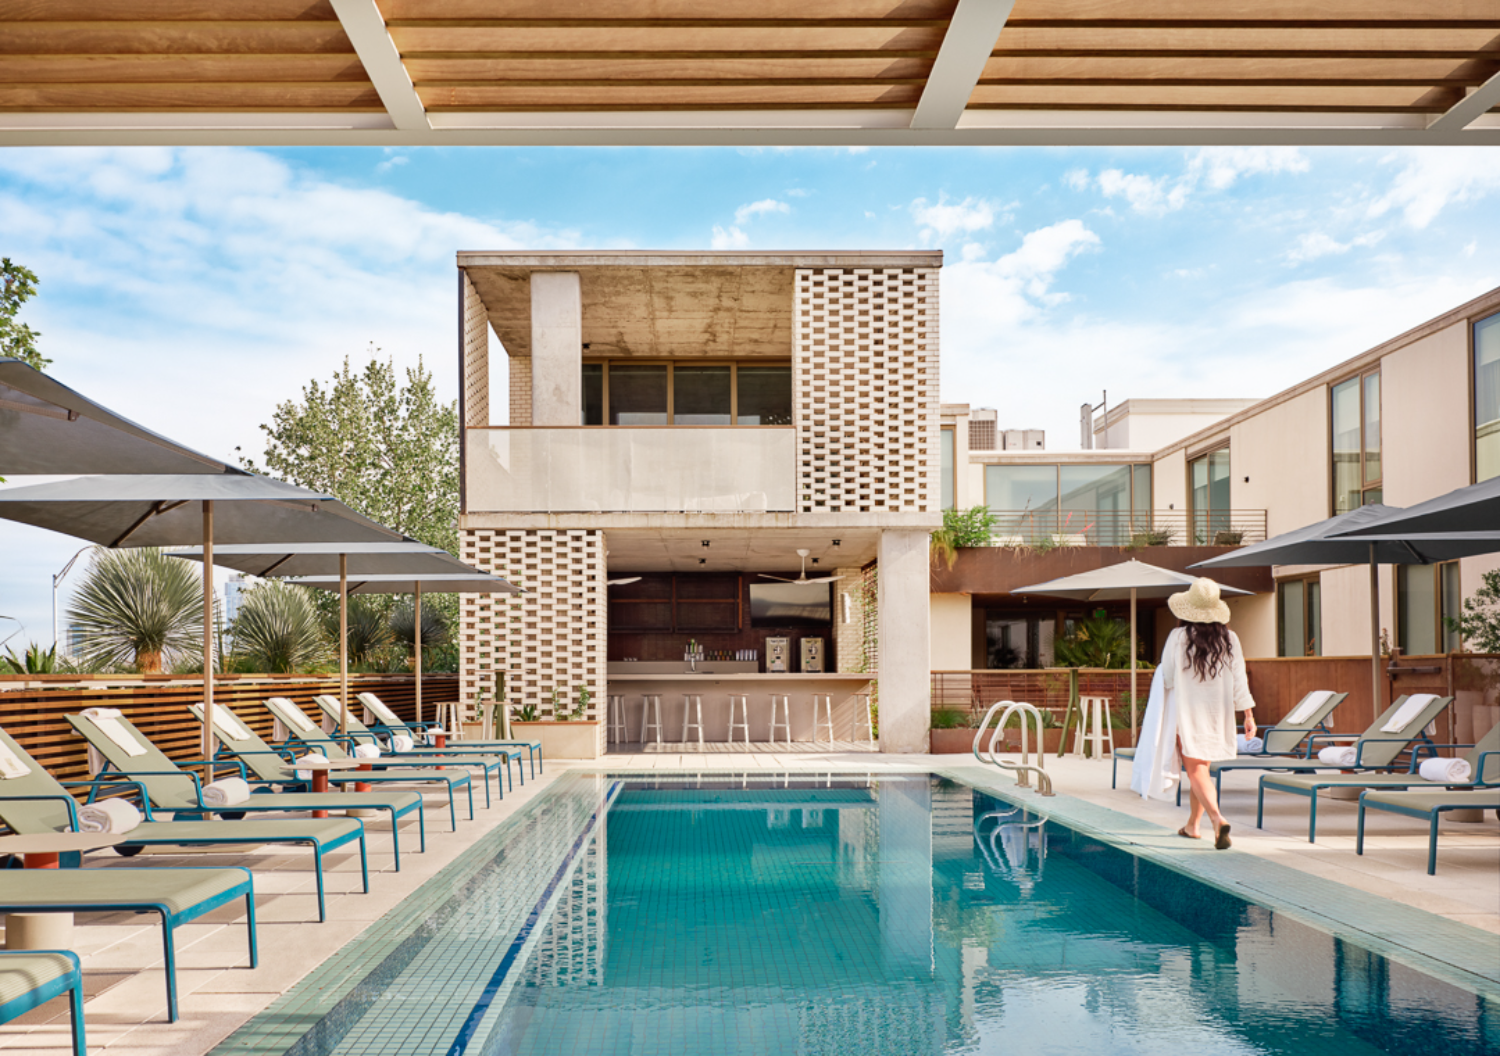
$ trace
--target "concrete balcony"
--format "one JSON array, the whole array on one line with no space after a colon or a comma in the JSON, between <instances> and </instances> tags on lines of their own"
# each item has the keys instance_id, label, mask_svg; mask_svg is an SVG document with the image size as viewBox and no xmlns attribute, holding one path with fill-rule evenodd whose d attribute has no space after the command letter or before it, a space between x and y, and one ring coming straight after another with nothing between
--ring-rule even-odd
<instances>
[{"instance_id":1,"label":"concrete balcony","mask_svg":"<svg viewBox=\"0 0 1500 1056\"><path fill-rule=\"evenodd\" d=\"M594 427L513 427L469 428L465 433L466 512L541 513L617 512L792 512L795 507L795 430L790 427L598 426Z\"/></svg>"}]
</instances>

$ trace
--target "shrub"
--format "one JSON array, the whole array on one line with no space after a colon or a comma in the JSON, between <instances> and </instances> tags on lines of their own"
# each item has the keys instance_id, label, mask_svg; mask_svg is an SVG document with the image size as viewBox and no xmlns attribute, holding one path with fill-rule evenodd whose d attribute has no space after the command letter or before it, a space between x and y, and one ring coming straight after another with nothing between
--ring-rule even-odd
<instances>
[{"instance_id":1,"label":"shrub","mask_svg":"<svg viewBox=\"0 0 1500 1056\"><path fill-rule=\"evenodd\" d=\"M322 660L327 651L316 608L307 589L277 581L272 581L257 586L245 594L233 626L236 652L244 656L250 665L262 672L290 673L306 669Z\"/></svg>"}]
</instances>

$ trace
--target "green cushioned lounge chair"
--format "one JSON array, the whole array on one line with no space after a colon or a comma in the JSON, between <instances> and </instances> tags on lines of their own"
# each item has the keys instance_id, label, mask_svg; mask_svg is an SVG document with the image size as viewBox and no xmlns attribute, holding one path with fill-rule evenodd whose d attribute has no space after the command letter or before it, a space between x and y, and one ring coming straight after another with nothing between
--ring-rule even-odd
<instances>
[{"instance_id":1,"label":"green cushioned lounge chair","mask_svg":"<svg viewBox=\"0 0 1500 1056\"><path fill-rule=\"evenodd\" d=\"M377 721L371 725L376 731L409 736L416 740L422 736L422 730L401 720L392 710L373 693L367 691L357 694L357 698ZM519 749L526 751L530 762L531 776L535 777L542 762L542 747L540 741L492 740L469 741L461 738L458 746L464 750ZM425 727L436 724L420 724Z\"/></svg>"},{"instance_id":2,"label":"green cushioned lounge chair","mask_svg":"<svg viewBox=\"0 0 1500 1056\"><path fill-rule=\"evenodd\" d=\"M73 912L128 912L160 914L162 925L169 1022L178 1020L174 931L180 926L243 897L245 904L251 969L258 965L253 880L248 870L241 868L93 868L89 869L0 869L0 913Z\"/></svg>"},{"instance_id":3,"label":"green cushioned lounge chair","mask_svg":"<svg viewBox=\"0 0 1500 1056\"><path fill-rule=\"evenodd\" d=\"M364 824L354 818L217 821L157 821L151 818L151 805L141 793L139 797L147 820L129 833L126 842L118 847L137 848L153 845L192 846L231 844L289 844L313 847L319 921L326 920L324 855L357 840L358 844L364 893L370 891ZM18 777L0 777L0 818L15 834L79 831L77 804L67 787L53 778L6 733L0 729L0 742L29 773ZM69 782L72 787L89 787L93 792L119 790L140 793L135 782Z\"/></svg>"},{"instance_id":4,"label":"green cushioned lounge chair","mask_svg":"<svg viewBox=\"0 0 1500 1056\"><path fill-rule=\"evenodd\" d=\"M270 793L257 789L249 801L226 808L203 803L200 775L183 769L148 740L123 715L117 721L124 737L137 745L138 753L131 754L87 716L80 714L68 714L68 721L107 762L99 776L107 779L112 772L135 784L142 793L143 807L200 816L215 813L233 814L365 809L389 812L391 818L395 868L400 871L399 818L414 812L418 819L420 847L425 851L425 831L420 794L392 792L362 794L338 793ZM248 778L243 763L230 760L216 760L213 767L231 769L236 776Z\"/></svg>"},{"instance_id":5,"label":"green cushioned lounge chair","mask_svg":"<svg viewBox=\"0 0 1500 1056\"><path fill-rule=\"evenodd\" d=\"M1414 790L1400 791L1370 790L1362 794L1359 801L1356 847L1356 853L1362 855L1364 850L1366 809L1374 809L1425 820L1429 823L1427 874L1435 875L1440 814L1461 809L1500 810L1500 786L1489 785L1466 790ZM1494 771L1496 758L1486 759Z\"/></svg>"},{"instance_id":6,"label":"green cushioned lounge chair","mask_svg":"<svg viewBox=\"0 0 1500 1056\"><path fill-rule=\"evenodd\" d=\"M358 761L372 763L372 771L359 771L356 780L365 783L438 784L447 791L451 828L457 830L455 789L464 789L468 794L469 820L474 819L472 776L465 770L417 769L420 763L390 762L383 758ZM291 739L310 751L322 754L331 760L350 760L355 757L328 735L293 702L285 698L273 697L264 701L266 707L287 730Z\"/></svg>"},{"instance_id":7,"label":"green cushioned lounge chair","mask_svg":"<svg viewBox=\"0 0 1500 1056\"><path fill-rule=\"evenodd\" d=\"M69 951L0 951L0 1023L9 1022L63 994L69 997L73 1056L87 1056L80 964L76 954Z\"/></svg>"},{"instance_id":8,"label":"green cushioned lounge chair","mask_svg":"<svg viewBox=\"0 0 1500 1056\"><path fill-rule=\"evenodd\" d=\"M1437 748L1468 748L1465 758L1476 780L1464 784L1481 785L1500 782L1500 726L1496 726L1474 745L1425 745L1414 753L1408 770L1402 773L1368 772L1348 774L1340 772L1309 774L1267 774L1261 778L1258 796L1257 827L1262 823L1266 791L1282 792L1307 797L1309 802L1308 841L1315 842L1319 792L1336 788L1367 788L1382 791L1394 791L1406 789L1438 790L1453 787L1444 783L1428 781L1417 772L1423 750L1434 753ZM1491 775L1484 775L1484 763L1490 763Z\"/></svg>"},{"instance_id":9,"label":"green cushioned lounge chair","mask_svg":"<svg viewBox=\"0 0 1500 1056\"><path fill-rule=\"evenodd\" d=\"M363 723L351 709L346 730L348 740L352 745L371 744L382 750L382 762L399 763L403 765L445 765L462 766L481 769L486 777L486 808L490 806L487 778L494 773L502 799L505 791L500 774L508 775L512 753L497 749L488 753L472 751L465 745L443 748L416 746L409 750L399 753L381 741L377 734ZM327 719L337 728L341 718L341 707L337 698L327 695L316 695L312 698Z\"/></svg>"}]
</instances>

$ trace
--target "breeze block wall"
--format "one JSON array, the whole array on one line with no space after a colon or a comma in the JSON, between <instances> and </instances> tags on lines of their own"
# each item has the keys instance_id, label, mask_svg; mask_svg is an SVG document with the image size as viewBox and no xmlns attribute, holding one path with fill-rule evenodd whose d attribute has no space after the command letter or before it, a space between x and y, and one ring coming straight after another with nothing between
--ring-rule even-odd
<instances>
[{"instance_id":1,"label":"breeze block wall","mask_svg":"<svg viewBox=\"0 0 1500 1056\"><path fill-rule=\"evenodd\" d=\"M582 717L597 722L603 713L606 690L607 598L604 534L596 530L464 529L461 533L462 559L478 568L503 576L525 590L526 594L462 595L460 675L464 700L473 700L481 686L492 691L495 670L506 671L507 701L516 709L532 703L540 718L557 717L577 707L580 686L587 686L592 698ZM598 727L602 745L605 727ZM554 710L554 690L560 699Z\"/></svg>"},{"instance_id":2,"label":"breeze block wall","mask_svg":"<svg viewBox=\"0 0 1500 1056\"><path fill-rule=\"evenodd\" d=\"M794 399L798 444L799 512L929 512L936 511L939 470L938 421L939 273L937 269L798 269L795 282Z\"/></svg>"},{"instance_id":3,"label":"breeze block wall","mask_svg":"<svg viewBox=\"0 0 1500 1056\"><path fill-rule=\"evenodd\" d=\"M488 312L467 274L460 272L463 291L461 329L463 344L463 359L462 370L464 426L490 426L488 354Z\"/></svg>"}]
</instances>

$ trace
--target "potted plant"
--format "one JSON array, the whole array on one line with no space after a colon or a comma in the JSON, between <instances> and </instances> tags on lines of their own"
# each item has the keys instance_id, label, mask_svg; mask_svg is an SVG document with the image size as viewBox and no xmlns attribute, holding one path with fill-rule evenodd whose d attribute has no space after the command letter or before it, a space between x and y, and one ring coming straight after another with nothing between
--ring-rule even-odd
<instances>
[{"instance_id":1,"label":"potted plant","mask_svg":"<svg viewBox=\"0 0 1500 1056\"><path fill-rule=\"evenodd\" d=\"M535 702L529 702L517 709L511 725L517 739L541 741L543 758L572 759L594 759L600 756L600 725L598 721L587 717L593 691L585 684L578 687L575 705L570 709L564 705L561 688L552 688L546 713L539 714Z\"/></svg>"},{"instance_id":2,"label":"potted plant","mask_svg":"<svg viewBox=\"0 0 1500 1056\"><path fill-rule=\"evenodd\" d=\"M929 738L931 754L966 754L971 752L976 718L972 709L934 707L931 713Z\"/></svg>"}]
</instances>

